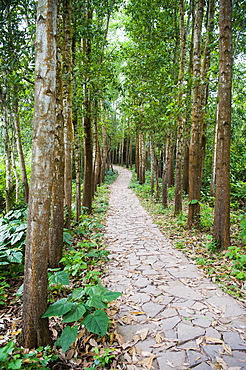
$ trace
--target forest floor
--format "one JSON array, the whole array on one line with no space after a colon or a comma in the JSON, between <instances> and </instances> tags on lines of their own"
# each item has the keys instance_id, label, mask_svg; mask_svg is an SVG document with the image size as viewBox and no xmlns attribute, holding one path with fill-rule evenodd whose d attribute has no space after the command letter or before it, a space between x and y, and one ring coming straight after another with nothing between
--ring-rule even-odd
<instances>
[{"instance_id":1,"label":"forest floor","mask_svg":"<svg viewBox=\"0 0 246 370\"><path fill-rule=\"evenodd\" d=\"M114 167L119 173L118 179L110 186L109 207L105 232L105 242L111 257L106 267L104 283L109 289L124 293L114 304L116 308L115 320L118 324L118 339L121 343L122 349L122 367L128 370L146 369L175 370L193 369L197 370L218 369L238 370L246 368L246 309L243 304L222 291L219 287L206 277L200 269L180 251L173 248L171 240L165 237L142 206L138 198L129 187L132 172L120 167Z\"/></svg>"}]
</instances>

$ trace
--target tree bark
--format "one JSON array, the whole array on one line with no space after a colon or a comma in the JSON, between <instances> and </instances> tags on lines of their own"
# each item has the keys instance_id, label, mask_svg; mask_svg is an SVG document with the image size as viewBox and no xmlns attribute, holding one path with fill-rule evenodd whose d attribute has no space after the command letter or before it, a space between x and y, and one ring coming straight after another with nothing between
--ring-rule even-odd
<instances>
[{"instance_id":1,"label":"tree bark","mask_svg":"<svg viewBox=\"0 0 246 370\"><path fill-rule=\"evenodd\" d=\"M182 168L183 150L183 146L184 138L183 140L184 124L184 120L182 111L183 109L182 104L183 106L183 92L184 76L184 72L186 56L186 35L184 23L184 4L183 0L180 0L180 46L181 50L179 71L178 82L178 107L179 111L178 120L177 136L176 157L176 164L175 187L175 209L174 213L175 215L179 214L182 210Z\"/></svg>"},{"instance_id":2,"label":"tree bark","mask_svg":"<svg viewBox=\"0 0 246 370\"><path fill-rule=\"evenodd\" d=\"M89 34L88 38L83 39L83 50L85 57L86 81L84 85L84 115L83 119L84 133L84 177L83 194L82 205L87 213L91 213L92 211L93 180L93 146L92 129L91 94L91 90L89 84L90 80L91 48L91 40ZM86 21L89 28L92 22L92 11L89 7L86 11Z\"/></svg>"},{"instance_id":3,"label":"tree bark","mask_svg":"<svg viewBox=\"0 0 246 370\"><path fill-rule=\"evenodd\" d=\"M231 125L231 98L232 76L232 0L220 0L219 11L219 34L220 56L219 82L218 95L218 133L217 140L216 163L216 195L215 200L214 223L213 237L216 242L217 247L224 249L229 247L230 243L230 147Z\"/></svg>"},{"instance_id":4,"label":"tree bark","mask_svg":"<svg viewBox=\"0 0 246 370\"><path fill-rule=\"evenodd\" d=\"M201 98L201 40L204 4L204 0L198 0L197 4L195 20L193 61L193 74L195 79L192 112L192 128L189 152L189 199L188 222L188 227L189 229L194 225L198 226L200 222L200 203L201 165L201 157L200 153L202 136L201 103L202 103Z\"/></svg>"},{"instance_id":5,"label":"tree bark","mask_svg":"<svg viewBox=\"0 0 246 370\"><path fill-rule=\"evenodd\" d=\"M54 174L52 192L51 218L50 223L50 233L49 256L49 268L59 268L59 263L62 257L63 243L64 210L64 130L63 107L63 90L62 75L61 62L62 54L61 49L60 34L61 30L60 23L60 1L58 0L57 5L57 48L56 61L57 65L56 70L56 119L54 127L55 132L54 153Z\"/></svg>"},{"instance_id":6,"label":"tree bark","mask_svg":"<svg viewBox=\"0 0 246 370\"><path fill-rule=\"evenodd\" d=\"M72 42L71 19L71 0L63 0L63 51L62 49L63 57L63 106L64 128L64 150L65 154L64 171L64 183L65 205L65 226L68 230L70 227L71 214L72 194L72 149L73 137L72 114Z\"/></svg>"},{"instance_id":7,"label":"tree bark","mask_svg":"<svg viewBox=\"0 0 246 370\"><path fill-rule=\"evenodd\" d=\"M36 74L35 83L34 126L32 164L32 172L31 176L26 244L23 304L23 344L25 348L34 348L51 344L51 339L48 326L48 320L41 317L47 309L47 269L48 265L49 231L50 210L52 191L52 184L54 169L54 123L56 119L56 23L57 16L56 0L41 0L38 2L37 15L36 52L36 61L35 70Z\"/></svg>"},{"instance_id":8,"label":"tree bark","mask_svg":"<svg viewBox=\"0 0 246 370\"><path fill-rule=\"evenodd\" d=\"M14 120L16 139L18 156L20 164L22 183L23 183L24 195L24 202L28 204L29 190L29 186L28 182L24 156L21 138L20 128L19 111L18 104L18 100L17 95L14 100Z\"/></svg>"}]
</instances>

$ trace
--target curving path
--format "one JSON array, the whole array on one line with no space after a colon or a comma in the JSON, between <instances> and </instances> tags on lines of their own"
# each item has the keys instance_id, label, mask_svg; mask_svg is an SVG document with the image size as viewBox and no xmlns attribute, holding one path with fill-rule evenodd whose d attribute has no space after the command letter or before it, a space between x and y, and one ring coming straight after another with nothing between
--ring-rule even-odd
<instances>
[{"instance_id":1,"label":"curving path","mask_svg":"<svg viewBox=\"0 0 246 370\"><path fill-rule=\"evenodd\" d=\"M118 324L118 338L122 343L123 352L122 361L122 368L129 370L145 369L176 370L193 369L197 370L218 369L239 370L246 369L246 345L244 341L246 333L246 309L230 296L222 292L220 288L204 277L201 271L179 251L173 249L171 243L161 232L141 205L136 195L128 188L131 176L131 172L116 165L119 175L117 179L111 186L109 205L105 235L106 246L112 252L108 270L104 281L111 290L124 292L122 296L117 300L118 310L116 317Z\"/></svg>"}]
</instances>

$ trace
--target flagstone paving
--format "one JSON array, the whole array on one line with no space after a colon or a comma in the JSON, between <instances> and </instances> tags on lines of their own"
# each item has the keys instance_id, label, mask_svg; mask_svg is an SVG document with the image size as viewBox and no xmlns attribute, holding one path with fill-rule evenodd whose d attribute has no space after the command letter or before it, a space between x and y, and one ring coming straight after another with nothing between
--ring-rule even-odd
<instances>
[{"instance_id":1,"label":"flagstone paving","mask_svg":"<svg viewBox=\"0 0 246 370\"><path fill-rule=\"evenodd\" d=\"M171 242L161 232L141 205L136 195L128 188L132 172L117 166L118 178L111 186L109 205L105 235L106 247L112 252L106 275L105 282L110 290L123 292L122 296L116 301L120 311L115 315L118 323L118 335L121 340L124 351L122 355L122 368L129 370L145 369L168 370L174 369L178 370L193 369L197 370L218 369L239 370L246 369L246 309L242 304L223 292L220 288L207 279L200 270L179 251L173 248Z\"/></svg>"}]
</instances>

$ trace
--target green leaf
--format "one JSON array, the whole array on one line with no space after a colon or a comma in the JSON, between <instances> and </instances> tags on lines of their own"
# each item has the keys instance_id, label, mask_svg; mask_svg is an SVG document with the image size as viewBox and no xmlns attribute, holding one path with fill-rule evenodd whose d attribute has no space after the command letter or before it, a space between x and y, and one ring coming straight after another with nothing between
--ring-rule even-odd
<instances>
[{"instance_id":1,"label":"green leaf","mask_svg":"<svg viewBox=\"0 0 246 370\"><path fill-rule=\"evenodd\" d=\"M20 231L22 232L14 233L11 239L11 245L13 245L22 239L22 238L25 233L25 231Z\"/></svg>"},{"instance_id":2,"label":"green leaf","mask_svg":"<svg viewBox=\"0 0 246 370\"><path fill-rule=\"evenodd\" d=\"M119 292L107 291L109 292L105 292L102 296L102 301L108 303L109 303L115 300L120 296L123 294Z\"/></svg>"},{"instance_id":3,"label":"green leaf","mask_svg":"<svg viewBox=\"0 0 246 370\"><path fill-rule=\"evenodd\" d=\"M65 244L72 245L72 237L70 233L65 231L63 233L63 241Z\"/></svg>"},{"instance_id":4,"label":"green leaf","mask_svg":"<svg viewBox=\"0 0 246 370\"><path fill-rule=\"evenodd\" d=\"M80 320L82 316L83 316L86 311L84 304L80 304L76 302L74 302L72 307L70 311L63 316L63 322L66 323L74 322Z\"/></svg>"},{"instance_id":5,"label":"green leaf","mask_svg":"<svg viewBox=\"0 0 246 370\"><path fill-rule=\"evenodd\" d=\"M15 342L11 341L7 343L8 344L1 348L0 349L0 362L5 362L7 359L9 354L11 354L14 348L14 343Z\"/></svg>"},{"instance_id":6,"label":"green leaf","mask_svg":"<svg viewBox=\"0 0 246 370\"><path fill-rule=\"evenodd\" d=\"M64 271L59 271L50 276L49 280L49 284L52 285L68 285L70 284L69 275Z\"/></svg>"},{"instance_id":7,"label":"green leaf","mask_svg":"<svg viewBox=\"0 0 246 370\"><path fill-rule=\"evenodd\" d=\"M85 289L83 288L78 288L72 291L72 299L74 300L78 300L82 298L86 293L85 294Z\"/></svg>"},{"instance_id":8,"label":"green leaf","mask_svg":"<svg viewBox=\"0 0 246 370\"><path fill-rule=\"evenodd\" d=\"M10 263L22 263L22 260L23 256L22 252L21 252L17 250L11 250L9 256L7 258Z\"/></svg>"},{"instance_id":9,"label":"green leaf","mask_svg":"<svg viewBox=\"0 0 246 370\"><path fill-rule=\"evenodd\" d=\"M108 327L109 319L107 315L104 311L100 310L96 310L94 313L87 315L84 321L83 322L87 329L91 332L101 336L105 335L107 332Z\"/></svg>"},{"instance_id":10,"label":"green leaf","mask_svg":"<svg viewBox=\"0 0 246 370\"><path fill-rule=\"evenodd\" d=\"M192 199L189 203L190 204L196 204L200 202L196 199Z\"/></svg>"},{"instance_id":11,"label":"green leaf","mask_svg":"<svg viewBox=\"0 0 246 370\"><path fill-rule=\"evenodd\" d=\"M15 360L11 360L8 364L8 369L16 370L21 369L22 369L22 361L21 359L17 359Z\"/></svg>"},{"instance_id":12,"label":"green leaf","mask_svg":"<svg viewBox=\"0 0 246 370\"><path fill-rule=\"evenodd\" d=\"M61 346L63 354L64 353L65 353L71 344L74 343L77 337L78 330L78 326L74 326L71 328L70 326L66 326L63 330L60 339L59 337L55 344L58 346Z\"/></svg>"},{"instance_id":13,"label":"green leaf","mask_svg":"<svg viewBox=\"0 0 246 370\"><path fill-rule=\"evenodd\" d=\"M45 313L42 315L42 319L43 318L54 316L61 316L65 314L70 311L73 305L72 302L67 302L67 298L62 298L49 306Z\"/></svg>"},{"instance_id":14,"label":"green leaf","mask_svg":"<svg viewBox=\"0 0 246 370\"><path fill-rule=\"evenodd\" d=\"M107 308L107 305L106 304L102 302L102 297L97 296L93 296L89 298L86 303L89 307L98 308Z\"/></svg>"},{"instance_id":15,"label":"green leaf","mask_svg":"<svg viewBox=\"0 0 246 370\"><path fill-rule=\"evenodd\" d=\"M100 285L93 285L95 286L90 286L85 289L86 295L87 293L90 297L101 295L103 293L104 293L108 291L104 286Z\"/></svg>"}]
</instances>

